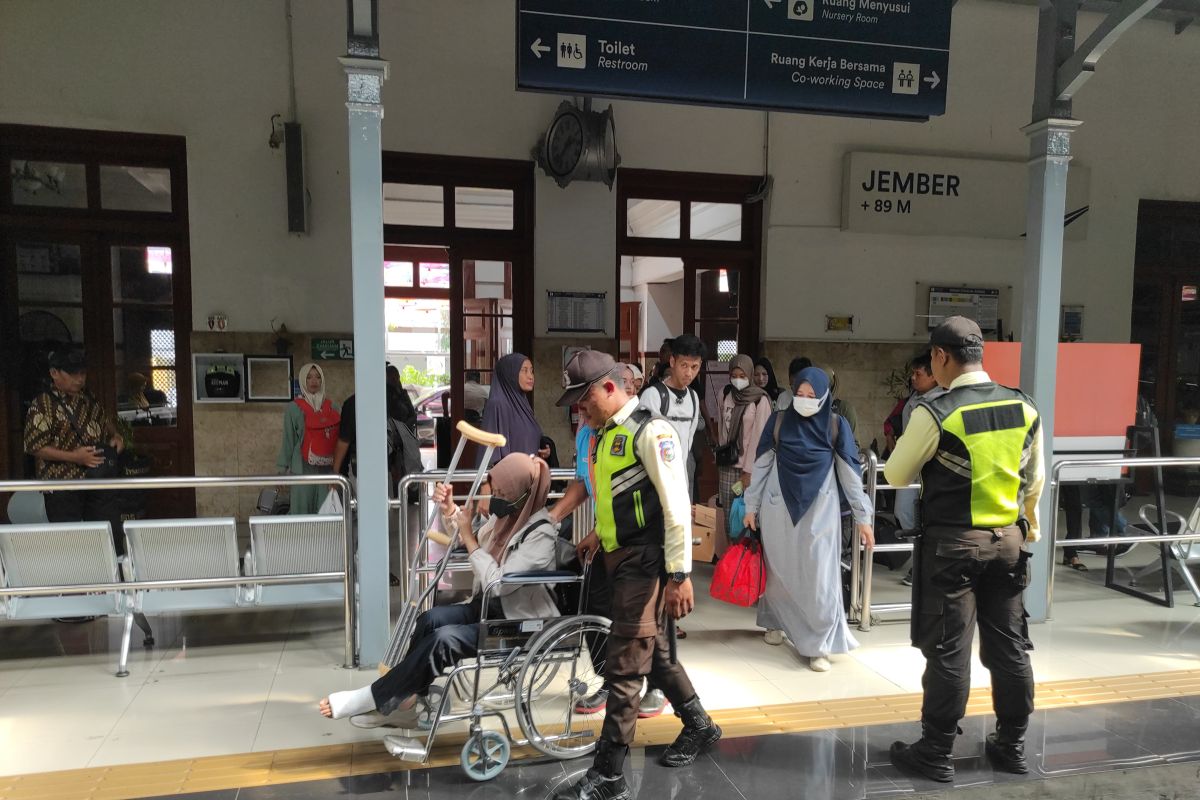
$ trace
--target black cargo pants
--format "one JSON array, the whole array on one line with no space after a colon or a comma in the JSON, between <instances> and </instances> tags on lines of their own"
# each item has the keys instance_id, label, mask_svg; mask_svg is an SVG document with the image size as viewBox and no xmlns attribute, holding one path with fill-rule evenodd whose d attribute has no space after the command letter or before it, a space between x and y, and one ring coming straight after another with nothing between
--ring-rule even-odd
<instances>
[{"instance_id":1,"label":"black cargo pants","mask_svg":"<svg viewBox=\"0 0 1200 800\"><path fill-rule=\"evenodd\" d=\"M972 644L976 623L980 632L980 660L991 673L994 713L1003 721L1023 724L1033 711L1034 683L1028 652L1032 647L1022 593L1029 580L1028 551L1023 548L1024 536L1017 526L997 529L963 529L929 526L922 537L914 591L913 645L926 657L922 718L944 730L952 730L965 713L969 693Z\"/></svg>"}]
</instances>

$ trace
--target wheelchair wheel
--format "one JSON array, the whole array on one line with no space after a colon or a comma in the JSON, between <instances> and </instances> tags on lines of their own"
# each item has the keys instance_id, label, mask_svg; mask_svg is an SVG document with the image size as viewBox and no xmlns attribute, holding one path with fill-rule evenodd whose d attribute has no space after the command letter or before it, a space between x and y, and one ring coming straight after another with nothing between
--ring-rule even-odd
<instances>
[{"instance_id":1,"label":"wheelchair wheel","mask_svg":"<svg viewBox=\"0 0 1200 800\"><path fill-rule=\"evenodd\" d=\"M518 680L515 713L522 730L531 745L545 755L560 759L569 759L589 754L594 748L601 716L580 714L574 710L577 701L598 691L603 685L603 664L611 623L604 617L587 615L561 618L546 628L530 642Z\"/></svg>"},{"instance_id":2,"label":"wheelchair wheel","mask_svg":"<svg viewBox=\"0 0 1200 800\"><path fill-rule=\"evenodd\" d=\"M511 754L511 748L508 739L497 731L486 730L473 733L464 745L461 752L460 763L467 776L473 780L480 782L490 780L500 774L508 764Z\"/></svg>"}]
</instances>

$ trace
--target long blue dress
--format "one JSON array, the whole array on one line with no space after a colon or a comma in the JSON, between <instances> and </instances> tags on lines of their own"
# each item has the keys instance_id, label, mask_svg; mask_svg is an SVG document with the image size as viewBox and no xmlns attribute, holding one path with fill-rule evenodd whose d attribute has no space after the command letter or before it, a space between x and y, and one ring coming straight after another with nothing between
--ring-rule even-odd
<instances>
[{"instance_id":1,"label":"long blue dress","mask_svg":"<svg viewBox=\"0 0 1200 800\"><path fill-rule=\"evenodd\" d=\"M873 504L865 494L860 471L836 456L815 499L797 523L793 524L781 493L774 450L767 450L755 461L751 485L746 495L747 511L757 512L767 570L766 591L758 606L757 624L762 628L783 630L798 653L809 658L846 653L859 646L847 624L843 607L841 583L841 516L838 482L850 505L855 523L873 523Z\"/></svg>"}]
</instances>

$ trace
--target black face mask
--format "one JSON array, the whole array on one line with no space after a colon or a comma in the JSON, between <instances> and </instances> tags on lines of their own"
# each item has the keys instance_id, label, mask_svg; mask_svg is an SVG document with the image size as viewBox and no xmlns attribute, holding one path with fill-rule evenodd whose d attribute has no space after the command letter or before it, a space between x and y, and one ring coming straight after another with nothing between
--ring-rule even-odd
<instances>
[{"instance_id":1,"label":"black face mask","mask_svg":"<svg viewBox=\"0 0 1200 800\"><path fill-rule=\"evenodd\" d=\"M529 495L529 490L526 490L521 496L514 501L510 501L500 497L493 495L489 503L489 509L492 514L498 518L502 519L511 515L519 511L525 503Z\"/></svg>"}]
</instances>

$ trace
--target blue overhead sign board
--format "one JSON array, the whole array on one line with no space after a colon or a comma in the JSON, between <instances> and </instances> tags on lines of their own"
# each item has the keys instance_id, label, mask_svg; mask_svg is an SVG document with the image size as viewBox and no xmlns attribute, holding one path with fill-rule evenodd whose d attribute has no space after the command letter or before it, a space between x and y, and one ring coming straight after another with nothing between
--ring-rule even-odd
<instances>
[{"instance_id":1,"label":"blue overhead sign board","mask_svg":"<svg viewBox=\"0 0 1200 800\"><path fill-rule=\"evenodd\" d=\"M517 84L520 89L746 107L899 118L925 118L945 113L952 0L518 0L517 49Z\"/></svg>"}]
</instances>

